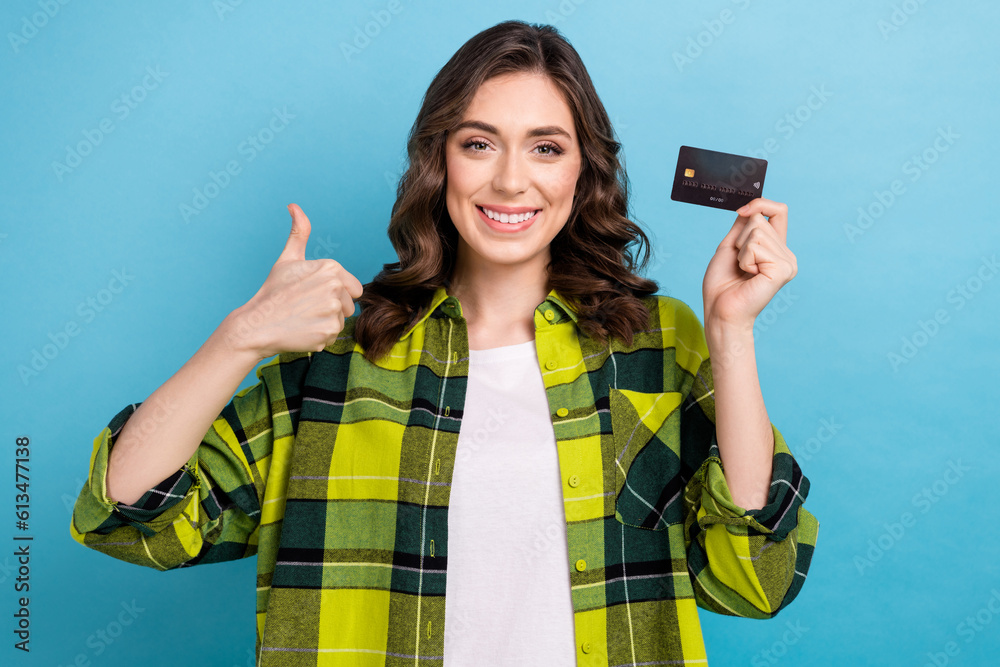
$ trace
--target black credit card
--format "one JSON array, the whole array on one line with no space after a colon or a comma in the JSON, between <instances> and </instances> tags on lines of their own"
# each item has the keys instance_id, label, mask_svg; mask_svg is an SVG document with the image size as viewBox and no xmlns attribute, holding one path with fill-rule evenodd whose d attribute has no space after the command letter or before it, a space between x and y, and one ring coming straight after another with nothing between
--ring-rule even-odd
<instances>
[{"instance_id":1,"label":"black credit card","mask_svg":"<svg viewBox=\"0 0 1000 667\"><path fill-rule=\"evenodd\" d=\"M671 195L672 200L735 211L752 200L762 196L767 160L685 146L681 145Z\"/></svg>"}]
</instances>

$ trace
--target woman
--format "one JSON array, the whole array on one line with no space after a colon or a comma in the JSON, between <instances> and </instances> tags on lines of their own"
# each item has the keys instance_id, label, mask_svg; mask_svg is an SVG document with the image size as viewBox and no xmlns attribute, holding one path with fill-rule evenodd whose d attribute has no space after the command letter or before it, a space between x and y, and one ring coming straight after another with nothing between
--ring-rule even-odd
<instances>
[{"instance_id":1,"label":"woman","mask_svg":"<svg viewBox=\"0 0 1000 667\"><path fill-rule=\"evenodd\" d=\"M795 273L795 258L785 245L786 206L759 198L743 208L709 264L703 285L706 329L682 301L653 294L657 284L635 275L630 245L648 240L627 215L627 181L607 114L577 53L554 29L510 20L481 32L460 48L431 83L409 138L409 168L401 180L388 234L400 258L364 287L335 260L304 260L311 222L296 205L286 246L257 295L230 315L190 361L142 404L125 407L95 441L90 477L76 504L71 532L80 543L125 560L163 570L258 555L257 652L260 665L460 665L483 664L608 665L706 660L695 605L726 614L768 619L795 598L808 570L819 524L802 505L809 486L764 408L754 363L753 318ZM260 382L225 401L259 360L279 355L256 371Z\"/></svg>"}]
</instances>

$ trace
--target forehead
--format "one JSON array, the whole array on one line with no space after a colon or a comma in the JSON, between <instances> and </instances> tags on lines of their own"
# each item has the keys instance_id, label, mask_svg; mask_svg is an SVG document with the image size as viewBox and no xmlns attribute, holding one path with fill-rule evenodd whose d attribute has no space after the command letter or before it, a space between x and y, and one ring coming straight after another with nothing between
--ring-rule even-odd
<instances>
[{"instance_id":1,"label":"forehead","mask_svg":"<svg viewBox=\"0 0 1000 667\"><path fill-rule=\"evenodd\" d=\"M486 80L477 90L473 99L463 115L462 120L480 120L495 125L501 130L513 131L546 125L560 124L567 132L574 133L574 115L563 93L550 77L537 73L518 72L499 75Z\"/></svg>"}]
</instances>

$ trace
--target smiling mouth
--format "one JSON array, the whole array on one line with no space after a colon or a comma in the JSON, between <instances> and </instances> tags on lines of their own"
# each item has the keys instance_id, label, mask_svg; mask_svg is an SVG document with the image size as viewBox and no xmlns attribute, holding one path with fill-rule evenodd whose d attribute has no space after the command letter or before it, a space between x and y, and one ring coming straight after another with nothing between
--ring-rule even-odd
<instances>
[{"instance_id":1,"label":"smiling mouth","mask_svg":"<svg viewBox=\"0 0 1000 667\"><path fill-rule=\"evenodd\" d=\"M516 224L530 220L539 213L542 209L537 209L533 211L523 213L515 214L500 213L484 207L476 205L476 208L483 212L489 219L506 224Z\"/></svg>"}]
</instances>

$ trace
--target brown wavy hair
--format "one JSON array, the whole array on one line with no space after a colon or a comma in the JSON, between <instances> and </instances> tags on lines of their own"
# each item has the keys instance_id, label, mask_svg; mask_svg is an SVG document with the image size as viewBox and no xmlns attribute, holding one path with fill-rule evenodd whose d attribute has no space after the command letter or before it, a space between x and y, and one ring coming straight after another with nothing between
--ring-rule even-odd
<instances>
[{"instance_id":1,"label":"brown wavy hair","mask_svg":"<svg viewBox=\"0 0 1000 667\"><path fill-rule=\"evenodd\" d=\"M551 242L546 291L554 289L576 310L581 331L605 345L609 334L631 344L633 332L648 326L649 312L640 299L658 291L658 283L635 274L649 261L650 243L642 229L629 219L628 179L612 125L579 54L554 26L511 20L494 25L469 39L451 58L432 80L407 140L408 168L400 179L387 233L400 261L387 264L364 289L353 335L369 361L381 359L425 310L437 287L450 285L458 244L458 233L447 212L445 147L449 130L459 123L481 84L492 77L514 71L546 74L564 95L573 115L582 153L582 168L568 221ZM637 243L643 254L638 266L630 246Z\"/></svg>"}]
</instances>

